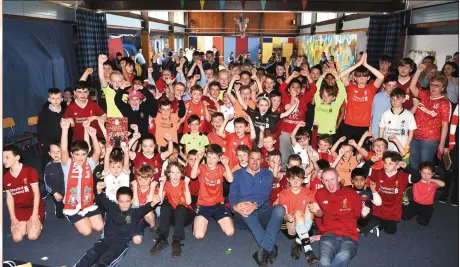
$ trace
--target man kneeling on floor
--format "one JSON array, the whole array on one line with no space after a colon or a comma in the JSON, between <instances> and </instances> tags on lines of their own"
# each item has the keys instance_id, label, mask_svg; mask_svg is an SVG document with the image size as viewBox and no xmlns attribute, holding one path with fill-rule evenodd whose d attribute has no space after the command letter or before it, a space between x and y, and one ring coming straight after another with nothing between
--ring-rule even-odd
<instances>
[{"instance_id":1,"label":"man kneeling on floor","mask_svg":"<svg viewBox=\"0 0 460 267\"><path fill-rule=\"evenodd\" d=\"M230 186L229 200L233 210L237 215L235 216L241 216L253 235L259 247L259 249L253 256L259 266L268 266L268 262L274 263L278 254L278 248L275 244L276 238L278 234L286 212L283 206L278 205L270 207L269 197L271 193L273 182L273 176L272 172L265 168L261 168L262 158L262 152L254 150L250 153L248 167L240 169L233 173L234 178L233 182Z\"/></svg>"},{"instance_id":2,"label":"man kneeling on floor","mask_svg":"<svg viewBox=\"0 0 460 267\"><path fill-rule=\"evenodd\" d=\"M106 213L105 218L104 233L102 238L98 240L92 248L87 251L74 267L89 267L94 265L99 266L115 266L123 257L126 253L130 241L136 229L137 222L153 209L160 201L159 195L153 195L153 201L137 208L132 208L133 198L133 191L128 187L120 187L117 191L116 195L117 199L116 203L109 200L102 191L105 187L104 181L97 184L96 203L101 206Z\"/></svg>"},{"instance_id":3,"label":"man kneeling on floor","mask_svg":"<svg viewBox=\"0 0 460 267\"><path fill-rule=\"evenodd\" d=\"M321 235L319 247L320 249L320 257L319 266L323 267L330 266L347 266L351 260L357 253L358 245L357 218L366 217L370 211L369 207L362 204L360 196L353 189L342 186L339 180L339 175L336 169L332 168L323 170L322 177L322 181L325 187L317 191L315 197L317 203L310 205L310 212L316 216L323 218L323 226L325 230L323 235Z\"/></svg>"}]
</instances>

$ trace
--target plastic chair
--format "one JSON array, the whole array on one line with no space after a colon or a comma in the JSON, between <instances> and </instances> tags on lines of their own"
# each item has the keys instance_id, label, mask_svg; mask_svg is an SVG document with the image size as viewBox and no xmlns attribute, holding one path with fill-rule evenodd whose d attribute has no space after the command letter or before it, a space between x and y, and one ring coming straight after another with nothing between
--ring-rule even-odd
<instances>
[{"instance_id":1,"label":"plastic chair","mask_svg":"<svg viewBox=\"0 0 460 267\"><path fill-rule=\"evenodd\" d=\"M4 137L3 140L3 145L5 146L17 144L22 143L26 141L30 141L32 145L32 141L35 137L29 133L20 134L16 134L14 129L15 123L13 117L3 118L3 129L5 129L9 128L11 131L12 135L8 137ZM34 147L35 153L38 155L36 148Z\"/></svg>"},{"instance_id":2,"label":"plastic chair","mask_svg":"<svg viewBox=\"0 0 460 267\"><path fill-rule=\"evenodd\" d=\"M41 148L41 144L39 138L38 139L38 134L34 132L32 126L36 126L38 123L38 116L28 117L28 124L29 130L33 137L34 137L31 141L31 146L32 144L33 139L36 139L36 143L39 149L40 154L42 154Z\"/></svg>"}]
</instances>

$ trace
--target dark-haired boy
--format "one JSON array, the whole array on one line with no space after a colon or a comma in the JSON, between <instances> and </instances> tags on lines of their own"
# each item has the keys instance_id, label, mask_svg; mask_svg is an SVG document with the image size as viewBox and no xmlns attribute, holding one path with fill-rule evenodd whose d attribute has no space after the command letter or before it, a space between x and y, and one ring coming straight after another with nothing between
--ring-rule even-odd
<instances>
[{"instance_id":1,"label":"dark-haired boy","mask_svg":"<svg viewBox=\"0 0 460 267\"><path fill-rule=\"evenodd\" d=\"M386 77L391 74L390 70L391 64L390 58L388 55L384 55L380 58L379 63L379 71Z\"/></svg>"},{"instance_id":2,"label":"dark-haired boy","mask_svg":"<svg viewBox=\"0 0 460 267\"><path fill-rule=\"evenodd\" d=\"M75 100L68 106L62 118L68 119L70 123L73 128L73 140L84 140L84 129L82 123L86 121L91 122L91 127L98 129L98 135L102 137L103 136L98 124L97 120L105 121L107 116L102 109L98 106L96 102L88 99L90 85L85 81L79 81L76 85L74 92L76 96Z\"/></svg>"},{"instance_id":3,"label":"dark-haired boy","mask_svg":"<svg viewBox=\"0 0 460 267\"><path fill-rule=\"evenodd\" d=\"M397 76L393 74L390 74L385 76L384 80L383 85L384 90L376 94L372 103L371 124L372 133L374 138L379 138L379 125L382 114L387 110L391 108L391 99L390 95L393 90L397 88L398 80Z\"/></svg>"},{"instance_id":4,"label":"dark-haired boy","mask_svg":"<svg viewBox=\"0 0 460 267\"><path fill-rule=\"evenodd\" d=\"M190 88L191 100L185 101L185 107L186 111L185 118L185 122L187 122L189 117L192 115L198 116L200 120L200 126L199 131L204 134L205 124L207 120L208 123L211 119L208 109L207 104L202 100L203 96L203 88L199 85L194 85ZM184 128L183 131L185 135L187 133L191 130L188 124L184 124Z\"/></svg>"},{"instance_id":5,"label":"dark-haired boy","mask_svg":"<svg viewBox=\"0 0 460 267\"><path fill-rule=\"evenodd\" d=\"M410 90L410 86L412 78L411 77L414 73L416 69L416 64L412 59L408 58L404 58L399 61L398 68L398 82L397 87L403 89L406 95L406 100L403 106L404 108L410 111L414 114L417 109L417 105L413 102L415 101L412 93ZM420 91L421 87L419 82L417 82L416 86Z\"/></svg>"},{"instance_id":6,"label":"dark-haired boy","mask_svg":"<svg viewBox=\"0 0 460 267\"><path fill-rule=\"evenodd\" d=\"M105 218L104 233L103 237L96 242L93 248L89 249L75 265L76 267L97 266L114 266L123 258L127 251L129 243L133 236L137 226L137 222L153 209L160 201L159 195L154 195L152 201L142 206L135 208L132 207L133 199L133 191L128 187L123 187L119 188L116 194L117 199L116 203L111 201L102 194L102 190L106 187L102 181L97 184L97 190L96 201L106 212Z\"/></svg>"},{"instance_id":7,"label":"dark-haired boy","mask_svg":"<svg viewBox=\"0 0 460 267\"><path fill-rule=\"evenodd\" d=\"M384 75L367 63L367 53L363 53L363 55L358 63L342 72L339 75L347 89L347 103L346 114L344 122L341 126L340 132L341 132L340 136L347 136L348 138L357 140L362 136L364 132L368 130L371 122L371 112L372 102L377 91L380 87L384 79ZM346 76L352 72L354 70L354 76L356 80L357 84L350 83ZM370 74L369 71L377 77L373 84L367 84L370 78Z\"/></svg>"},{"instance_id":8,"label":"dark-haired boy","mask_svg":"<svg viewBox=\"0 0 460 267\"><path fill-rule=\"evenodd\" d=\"M187 155L190 150L195 149L198 151L204 152L206 147L209 143L207 136L203 134L200 130L201 126L201 118L196 115L192 115L187 119L187 124L190 129L190 131L182 136L180 143L181 145L185 146L185 152Z\"/></svg>"}]
</instances>

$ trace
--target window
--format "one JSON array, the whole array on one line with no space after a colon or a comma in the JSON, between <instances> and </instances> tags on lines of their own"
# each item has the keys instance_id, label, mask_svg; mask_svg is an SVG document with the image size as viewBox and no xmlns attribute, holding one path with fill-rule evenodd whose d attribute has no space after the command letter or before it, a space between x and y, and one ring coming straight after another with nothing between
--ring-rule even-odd
<instances>
[{"instance_id":1,"label":"window","mask_svg":"<svg viewBox=\"0 0 460 267\"><path fill-rule=\"evenodd\" d=\"M174 12L174 23L183 24L185 24L184 13L185 12Z\"/></svg>"},{"instance_id":2,"label":"window","mask_svg":"<svg viewBox=\"0 0 460 267\"><path fill-rule=\"evenodd\" d=\"M319 12L318 14L317 12L317 22L320 22L332 19L337 18L337 13L323 13Z\"/></svg>"},{"instance_id":3,"label":"window","mask_svg":"<svg viewBox=\"0 0 460 267\"><path fill-rule=\"evenodd\" d=\"M168 21L168 12L166 11L149 11L148 14L149 17L158 19L166 21Z\"/></svg>"},{"instance_id":4,"label":"window","mask_svg":"<svg viewBox=\"0 0 460 267\"><path fill-rule=\"evenodd\" d=\"M356 14L358 13L345 13L345 16Z\"/></svg>"},{"instance_id":5,"label":"window","mask_svg":"<svg viewBox=\"0 0 460 267\"><path fill-rule=\"evenodd\" d=\"M141 15L141 11L130 11L130 13L134 14Z\"/></svg>"},{"instance_id":6,"label":"window","mask_svg":"<svg viewBox=\"0 0 460 267\"><path fill-rule=\"evenodd\" d=\"M310 12L302 12L301 15L301 25L307 25L311 24L312 18L312 13Z\"/></svg>"}]
</instances>

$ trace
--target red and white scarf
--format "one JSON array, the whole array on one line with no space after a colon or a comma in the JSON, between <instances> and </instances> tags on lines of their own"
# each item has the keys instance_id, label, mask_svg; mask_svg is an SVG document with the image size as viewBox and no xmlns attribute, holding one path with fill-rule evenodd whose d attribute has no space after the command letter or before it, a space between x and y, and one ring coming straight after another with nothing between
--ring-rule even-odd
<instances>
[{"instance_id":1,"label":"red and white scarf","mask_svg":"<svg viewBox=\"0 0 460 267\"><path fill-rule=\"evenodd\" d=\"M86 160L82 166L76 165L72 159L71 164L69 169L67 182L64 203L64 214L70 216L77 214L81 216L85 216L87 212L93 211L97 209L97 205L94 204L94 191L93 174L89 164ZM78 187L79 179L81 181L79 189ZM77 199L78 193L80 193L80 199Z\"/></svg>"}]
</instances>

